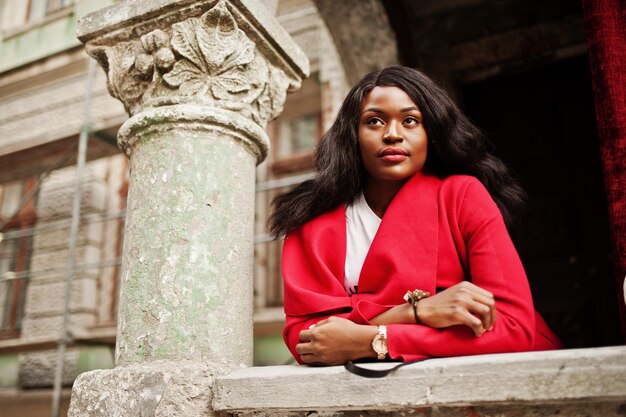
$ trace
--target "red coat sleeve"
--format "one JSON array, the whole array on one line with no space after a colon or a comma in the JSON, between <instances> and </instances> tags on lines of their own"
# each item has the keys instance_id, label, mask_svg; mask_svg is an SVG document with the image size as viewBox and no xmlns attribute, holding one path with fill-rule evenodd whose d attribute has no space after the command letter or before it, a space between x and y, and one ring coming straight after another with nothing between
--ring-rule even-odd
<instances>
[{"instance_id":1,"label":"red coat sleeve","mask_svg":"<svg viewBox=\"0 0 626 417\"><path fill-rule=\"evenodd\" d=\"M558 348L558 340L535 313L528 283L524 270L504 224L500 211L483 185L474 177L456 176L443 180L417 175L394 197L366 259L360 279L359 288L362 292L348 297L343 287L345 260L345 207L339 207L314 219L289 235L285 241L282 264L284 280L286 324L283 335L286 343L295 358L302 362L295 349L301 331L331 315L346 318L358 324L370 324L371 319L402 301L402 297L407 290L417 288L433 292L436 286L447 287L462 281L468 275L472 282L495 294L497 317L494 329L477 338L471 330L464 326L436 329L415 324L388 324L389 350L391 358L405 361L427 357L439 357Z\"/></svg>"},{"instance_id":2,"label":"red coat sleeve","mask_svg":"<svg viewBox=\"0 0 626 417\"><path fill-rule=\"evenodd\" d=\"M343 317L359 324L369 324L368 319L377 315L391 307L364 300L357 296L351 297L346 294L342 283L345 260L345 206L340 207L323 215L287 236L283 247L282 270L284 278L284 291L286 322L283 333L284 341L296 360L303 363L295 348L299 341L299 333L314 324L331 316ZM336 227L343 224L343 228Z\"/></svg>"},{"instance_id":3,"label":"red coat sleeve","mask_svg":"<svg viewBox=\"0 0 626 417\"><path fill-rule=\"evenodd\" d=\"M472 282L478 286L493 293L496 301L497 318L493 329L478 337L466 326L457 326L441 329L436 329L420 325L393 324L388 326L388 345L391 358L407 361L427 357L441 357L531 350L535 331L535 314L530 289L523 267L507 231L500 211L483 185L476 179L470 177L460 194L457 203L446 208L456 212L447 214L456 219L458 228L450 228L454 238L462 239L465 244L464 262L468 267Z\"/></svg>"},{"instance_id":4,"label":"red coat sleeve","mask_svg":"<svg viewBox=\"0 0 626 417\"><path fill-rule=\"evenodd\" d=\"M332 316L345 318L359 324L370 324L369 319L374 317L394 306L390 305L382 305L363 300L359 301L355 300L353 309L349 312L344 312L338 311L334 313L330 312L319 315L294 316L286 314L286 322L283 333L284 340L288 348L296 360L301 364L304 364L295 348L299 341L299 335L300 331L308 329L312 325ZM351 297L347 297L349 301Z\"/></svg>"}]
</instances>

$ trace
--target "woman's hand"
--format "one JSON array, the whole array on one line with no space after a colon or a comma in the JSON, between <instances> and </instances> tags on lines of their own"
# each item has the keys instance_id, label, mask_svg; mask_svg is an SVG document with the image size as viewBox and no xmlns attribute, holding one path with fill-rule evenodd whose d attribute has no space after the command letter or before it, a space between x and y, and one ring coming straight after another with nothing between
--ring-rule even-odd
<instances>
[{"instance_id":1,"label":"woman's hand","mask_svg":"<svg viewBox=\"0 0 626 417\"><path fill-rule=\"evenodd\" d=\"M433 296L420 300L417 304L417 313L421 324L435 328L443 328L455 325L464 325L470 327L477 337L493 328L496 318L495 300L493 294L469 282L466 281L455 285Z\"/></svg>"},{"instance_id":2,"label":"woman's hand","mask_svg":"<svg viewBox=\"0 0 626 417\"><path fill-rule=\"evenodd\" d=\"M377 357L371 345L372 341L377 332L377 326L358 325L347 319L336 317L331 317L321 321L307 330L303 330L299 334L300 343L296 345L296 350L307 365L341 365L350 360L367 357Z\"/></svg>"}]
</instances>

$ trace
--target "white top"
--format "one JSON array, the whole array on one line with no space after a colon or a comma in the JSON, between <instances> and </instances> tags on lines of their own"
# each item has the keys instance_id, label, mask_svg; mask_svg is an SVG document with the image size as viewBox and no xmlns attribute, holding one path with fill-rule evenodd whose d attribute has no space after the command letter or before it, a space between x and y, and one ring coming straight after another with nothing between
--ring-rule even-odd
<instances>
[{"instance_id":1,"label":"white top","mask_svg":"<svg viewBox=\"0 0 626 417\"><path fill-rule=\"evenodd\" d=\"M362 192L351 204L346 207L346 224L347 244L344 287L348 294L353 294L358 292L358 283L361 270L367 254L381 222L381 220L372 210L367 203Z\"/></svg>"}]
</instances>

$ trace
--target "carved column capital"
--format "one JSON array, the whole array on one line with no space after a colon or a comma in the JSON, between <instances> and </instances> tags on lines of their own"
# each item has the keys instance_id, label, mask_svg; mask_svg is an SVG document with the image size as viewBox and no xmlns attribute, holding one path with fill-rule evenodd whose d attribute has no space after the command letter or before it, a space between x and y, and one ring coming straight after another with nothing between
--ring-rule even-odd
<instances>
[{"instance_id":1,"label":"carved column capital","mask_svg":"<svg viewBox=\"0 0 626 417\"><path fill-rule=\"evenodd\" d=\"M258 0L153 1L131 2L127 0L113 7L110 13L102 13L101 17L109 21L99 24L108 28L108 33L102 33L95 21L81 21L79 25L79 39L86 43L87 52L98 61L106 72L109 92L123 103L130 117L147 110L182 104L213 108L235 113L241 118L249 119L262 128L282 111L287 91L298 88L303 77L308 76L308 61ZM124 21L124 8L133 10L135 19ZM120 146L128 152L128 145L120 139Z\"/></svg>"}]
</instances>

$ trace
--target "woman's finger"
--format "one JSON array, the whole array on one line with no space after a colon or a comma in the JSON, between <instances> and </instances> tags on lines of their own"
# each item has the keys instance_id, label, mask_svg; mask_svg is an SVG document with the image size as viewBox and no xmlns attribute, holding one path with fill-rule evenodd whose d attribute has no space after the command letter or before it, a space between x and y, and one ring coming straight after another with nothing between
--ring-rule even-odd
<instances>
[{"instance_id":1,"label":"woman's finger","mask_svg":"<svg viewBox=\"0 0 626 417\"><path fill-rule=\"evenodd\" d=\"M490 332L493 328L495 324L496 320L496 310L495 305L491 310L491 322L490 326L486 328Z\"/></svg>"},{"instance_id":2,"label":"woman's finger","mask_svg":"<svg viewBox=\"0 0 626 417\"><path fill-rule=\"evenodd\" d=\"M485 327L483 326L483 322L478 318L467 311L460 317L461 323L471 328L474 332L477 337L482 335L485 331Z\"/></svg>"},{"instance_id":3,"label":"woman's finger","mask_svg":"<svg viewBox=\"0 0 626 417\"><path fill-rule=\"evenodd\" d=\"M299 341L302 342L307 342L311 340L312 334L312 330L301 330L299 334Z\"/></svg>"},{"instance_id":4,"label":"woman's finger","mask_svg":"<svg viewBox=\"0 0 626 417\"><path fill-rule=\"evenodd\" d=\"M475 284L468 281L464 281L463 283L459 284L460 287L464 289L468 290L472 292L477 293L485 297L491 298L493 299L494 297L492 293L482 288Z\"/></svg>"},{"instance_id":5,"label":"woman's finger","mask_svg":"<svg viewBox=\"0 0 626 417\"><path fill-rule=\"evenodd\" d=\"M476 336L480 336L485 330L482 320L477 317L468 310L468 306L464 305L457 304L451 307L451 313L449 318L450 324L443 327L447 327L450 325L464 325L470 327L474 332ZM471 302L469 307L472 308L479 304L477 303Z\"/></svg>"},{"instance_id":6,"label":"woman's finger","mask_svg":"<svg viewBox=\"0 0 626 417\"><path fill-rule=\"evenodd\" d=\"M471 313L479 315L485 329L492 329L495 322L495 300L491 293L471 283L468 283L464 285L459 284L458 292L455 295L456 303L468 309Z\"/></svg>"},{"instance_id":7,"label":"woman's finger","mask_svg":"<svg viewBox=\"0 0 626 417\"><path fill-rule=\"evenodd\" d=\"M313 354L314 352L313 348L310 343L298 343L296 346L296 351L300 356L305 355Z\"/></svg>"},{"instance_id":8,"label":"woman's finger","mask_svg":"<svg viewBox=\"0 0 626 417\"><path fill-rule=\"evenodd\" d=\"M469 313L478 318L481 322L483 328L486 329L490 326L491 318L491 312L489 307L483 304L473 300L466 303L465 307Z\"/></svg>"},{"instance_id":9,"label":"woman's finger","mask_svg":"<svg viewBox=\"0 0 626 417\"><path fill-rule=\"evenodd\" d=\"M480 304L480 307L476 306L470 311L474 313L480 315L483 322L484 328L490 330L494 325L496 316L495 301L493 298L486 297L482 295L475 294L473 298L474 302Z\"/></svg>"}]
</instances>

